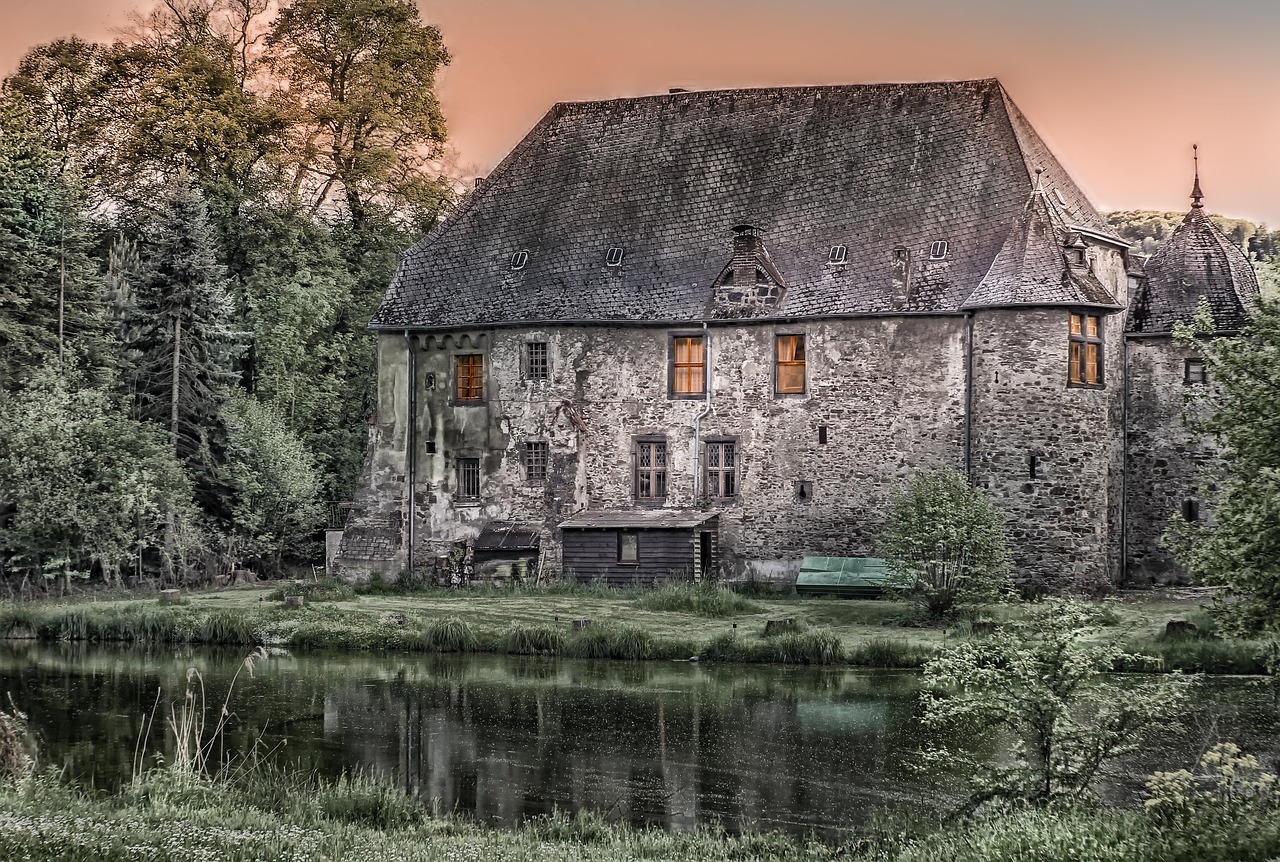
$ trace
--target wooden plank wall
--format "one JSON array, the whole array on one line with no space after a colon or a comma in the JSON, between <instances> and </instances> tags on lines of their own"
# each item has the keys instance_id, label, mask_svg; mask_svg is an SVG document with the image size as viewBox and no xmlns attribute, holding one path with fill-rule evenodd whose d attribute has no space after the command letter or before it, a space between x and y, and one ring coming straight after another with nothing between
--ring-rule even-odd
<instances>
[{"instance_id":1,"label":"wooden plank wall","mask_svg":"<svg viewBox=\"0 0 1280 862\"><path fill-rule=\"evenodd\" d=\"M639 565L617 563L619 529L567 529L563 531L563 564L566 576L571 575L580 583L606 582L611 586L647 586L672 580L690 580L697 562L694 529L637 530Z\"/></svg>"}]
</instances>

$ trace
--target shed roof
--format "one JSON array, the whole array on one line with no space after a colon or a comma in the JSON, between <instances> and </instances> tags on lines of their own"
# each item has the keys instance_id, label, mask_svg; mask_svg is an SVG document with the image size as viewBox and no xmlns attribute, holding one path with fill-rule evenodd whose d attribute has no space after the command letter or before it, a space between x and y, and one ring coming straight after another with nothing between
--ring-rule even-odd
<instances>
[{"instance_id":1,"label":"shed roof","mask_svg":"<svg viewBox=\"0 0 1280 862\"><path fill-rule=\"evenodd\" d=\"M1038 167L1067 224L1109 239L1114 235L995 79L973 81L706 91L594 102L557 104L480 186L433 232L406 253L372 325L376 328L430 328L546 322L692 321L705 317L713 284L732 256L732 226L758 226L769 258L788 287L777 316L806 317L898 311L958 311L982 281L1022 215ZM911 252L911 289L907 305L893 304L893 249L900 244ZM1057 287L1028 298L1058 305L1063 298ZM833 265L829 252L834 245L847 246L847 261ZM622 265L606 265L609 248L623 248ZM934 260L929 251L937 240L949 243L945 256ZM511 258L522 251L528 259L516 269Z\"/></svg>"},{"instance_id":2,"label":"shed roof","mask_svg":"<svg viewBox=\"0 0 1280 862\"><path fill-rule=\"evenodd\" d=\"M719 513L695 510L655 509L638 509L634 510L601 510L580 512L560 524L561 529L685 529L701 526L717 519Z\"/></svg>"}]
</instances>

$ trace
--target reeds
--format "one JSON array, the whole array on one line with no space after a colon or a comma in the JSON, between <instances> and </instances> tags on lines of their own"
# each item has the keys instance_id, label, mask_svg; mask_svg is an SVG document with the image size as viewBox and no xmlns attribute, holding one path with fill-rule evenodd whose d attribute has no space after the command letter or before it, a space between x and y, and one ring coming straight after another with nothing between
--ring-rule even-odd
<instances>
[{"instance_id":1,"label":"reeds","mask_svg":"<svg viewBox=\"0 0 1280 862\"><path fill-rule=\"evenodd\" d=\"M657 589L641 592L634 601L638 607L651 611L688 613L707 618L723 618L740 615L763 613L763 608L741 595L714 582L706 581L699 584L681 583L668 583Z\"/></svg>"}]
</instances>

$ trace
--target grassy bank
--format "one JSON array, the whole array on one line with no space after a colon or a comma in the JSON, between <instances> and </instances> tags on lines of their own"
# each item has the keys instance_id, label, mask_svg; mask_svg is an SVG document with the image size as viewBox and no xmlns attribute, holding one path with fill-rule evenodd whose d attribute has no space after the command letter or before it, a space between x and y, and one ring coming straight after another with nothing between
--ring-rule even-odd
<instances>
[{"instance_id":1,"label":"grassy bank","mask_svg":"<svg viewBox=\"0 0 1280 862\"><path fill-rule=\"evenodd\" d=\"M160 769L110 798L79 792L46 778L0 788L0 858L48 862L151 860L155 862L337 860L344 862L538 860L621 862L625 860L808 860L857 859L879 862L1179 862L1224 859L1246 862L1275 859L1280 852L1280 821L1272 804L1193 807L1174 818L1096 808L1020 811L951 824L934 832L882 827L831 842L805 841L778 834L732 835L706 827L685 835L629 828L590 814L531 819L515 830L492 829L455 818L434 816L396 788L358 779L326 783L272 771L233 783L212 782Z\"/></svg>"},{"instance_id":2,"label":"grassy bank","mask_svg":"<svg viewBox=\"0 0 1280 862\"><path fill-rule=\"evenodd\" d=\"M507 591L432 591L404 595L387 589L357 592L345 585L321 583L304 586L305 607L286 611L279 603L284 593L300 591L294 587L231 590L190 595L177 605L162 605L154 598L123 598L0 605L0 637L114 642L276 645L295 649L390 650L428 652L482 652L615 659L699 659L734 662L766 662L900 668L920 667L947 641L980 636L966 620L945 628L914 625L910 606L892 601L854 601L774 595L745 597L723 589L677 585L654 591L618 591L589 587ZM1141 601L1108 603L1106 636L1126 641L1133 650L1162 657L1167 668L1226 673L1259 673L1264 671L1265 644L1216 638L1193 604ZM1170 618L1200 618L1199 636L1164 638L1164 625ZM1034 605L1000 605L983 609L982 614L996 625L1019 617ZM573 620L592 620L584 630L574 631Z\"/></svg>"}]
</instances>

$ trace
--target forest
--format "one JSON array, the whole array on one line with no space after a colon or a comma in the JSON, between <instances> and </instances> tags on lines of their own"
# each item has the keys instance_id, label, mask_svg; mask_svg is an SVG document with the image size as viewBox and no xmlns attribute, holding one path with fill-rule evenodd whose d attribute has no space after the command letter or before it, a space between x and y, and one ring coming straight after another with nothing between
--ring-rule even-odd
<instances>
[{"instance_id":1,"label":"forest","mask_svg":"<svg viewBox=\"0 0 1280 862\"><path fill-rule=\"evenodd\" d=\"M435 75L450 59L437 29L424 23L410 0L168 0L111 45L89 44L73 36L30 49L0 92L0 580L10 595L64 591L89 578L113 585L204 582L244 568L271 574L318 559L321 535L336 501L349 500L363 458L373 401L374 340L366 325L403 251L433 225L455 196L444 165L445 124L435 93Z\"/></svg>"}]
</instances>

